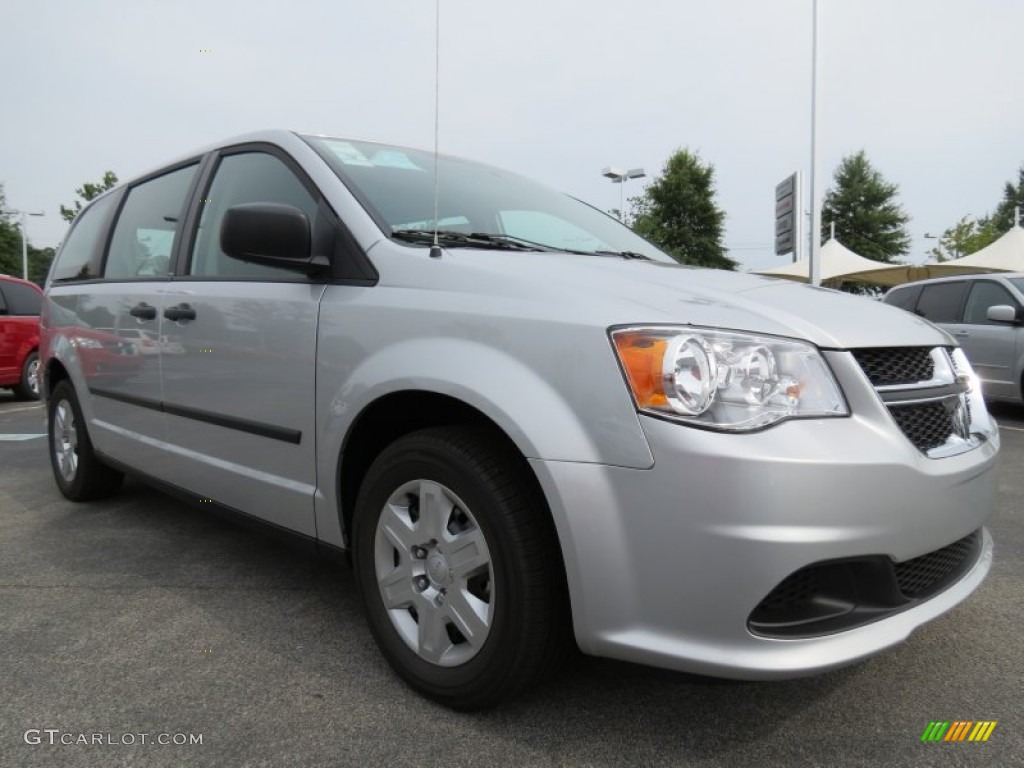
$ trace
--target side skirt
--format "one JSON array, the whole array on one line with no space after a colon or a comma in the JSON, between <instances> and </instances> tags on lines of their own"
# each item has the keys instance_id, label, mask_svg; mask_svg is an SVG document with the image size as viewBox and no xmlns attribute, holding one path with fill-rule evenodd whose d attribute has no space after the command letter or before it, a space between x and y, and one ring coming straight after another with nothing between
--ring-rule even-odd
<instances>
[{"instance_id":1,"label":"side skirt","mask_svg":"<svg viewBox=\"0 0 1024 768\"><path fill-rule=\"evenodd\" d=\"M212 499L207 499L180 487L139 471L102 453L97 452L103 463L160 491L205 512L211 513L221 519L283 544L293 550L332 562L351 565L351 554L349 550L319 540L315 538L267 521Z\"/></svg>"}]
</instances>

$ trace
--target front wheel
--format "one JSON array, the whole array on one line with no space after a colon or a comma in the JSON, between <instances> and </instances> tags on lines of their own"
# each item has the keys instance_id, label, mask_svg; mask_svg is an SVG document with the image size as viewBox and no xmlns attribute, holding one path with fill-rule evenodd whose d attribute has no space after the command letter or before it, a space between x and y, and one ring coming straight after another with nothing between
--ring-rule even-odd
<instances>
[{"instance_id":1,"label":"front wheel","mask_svg":"<svg viewBox=\"0 0 1024 768\"><path fill-rule=\"evenodd\" d=\"M415 689L440 702L459 709L480 709L521 693L550 674L568 643L568 616L561 559L551 521L524 459L487 431L471 427L430 428L403 437L384 450L371 467L361 487L354 515L353 546L356 575L372 632L391 666Z\"/></svg>"},{"instance_id":2,"label":"front wheel","mask_svg":"<svg viewBox=\"0 0 1024 768\"><path fill-rule=\"evenodd\" d=\"M13 390L16 397L23 400L38 400L40 396L39 375L39 357L37 351L32 351L26 358L23 364L22 369L21 376L18 384L14 386Z\"/></svg>"},{"instance_id":3,"label":"front wheel","mask_svg":"<svg viewBox=\"0 0 1024 768\"><path fill-rule=\"evenodd\" d=\"M68 380L62 380L56 384L47 399L47 409L49 426L48 433L51 463L56 482L63 495L73 501L84 501L106 497L114 493L120 488L123 478L123 474L102 463L93 449L74 389Z\"/></svg>"}]
</instances>

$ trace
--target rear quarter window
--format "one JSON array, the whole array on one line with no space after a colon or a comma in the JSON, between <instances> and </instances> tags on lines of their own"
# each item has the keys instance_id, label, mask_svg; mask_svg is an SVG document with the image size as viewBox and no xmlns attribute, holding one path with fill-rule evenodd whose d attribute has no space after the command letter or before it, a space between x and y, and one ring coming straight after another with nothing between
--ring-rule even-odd
<instances>
[{"instance_id":1,"label":"rear quarter window","mask_svg":"<svg viewBox=\"0 0 1024 768\"><path fill-rule=\"evenodd\" d=\"M98 278L101 274L100 269L103 247L103 236L106 231L106 225L120 195L110 194L95 201L78 215L54 262L50 275L51 282Z\"/></svg>"},{"instance_id":2,"label":"rear quarter window","mask_svg":"<svg viewBox=\"0 0 1024 768\"><path fill-rule=\"evenodd\" d=\"M913 286L906 288L899 288L890 290L884 298L884 302L902 309L913 312L921 292L921 286Z\"/></svg>"}]
</instances>

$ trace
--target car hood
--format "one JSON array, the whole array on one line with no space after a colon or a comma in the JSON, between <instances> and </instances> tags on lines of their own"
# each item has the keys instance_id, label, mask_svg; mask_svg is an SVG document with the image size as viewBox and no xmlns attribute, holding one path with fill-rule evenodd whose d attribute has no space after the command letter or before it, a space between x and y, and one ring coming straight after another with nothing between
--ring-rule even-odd
<instances>
[{"instance_id":1,"label":"car hood","mask_svg":"<svg viewBox=\"0 0 1024 768\"><path fill-rule=\"evenodd\" d=\"M555 302L578 320L586 316L606 325L677 323L803 338L825 348L956 345L951 336L920 317L872 299L823 288L748 274L623 258L555 253L512 252L446 249L444 259L432 260L438 267L430 270L448 288L479 293L481 285L497 295L532 296L539 300Z\"/></svg>"}]
</instances>

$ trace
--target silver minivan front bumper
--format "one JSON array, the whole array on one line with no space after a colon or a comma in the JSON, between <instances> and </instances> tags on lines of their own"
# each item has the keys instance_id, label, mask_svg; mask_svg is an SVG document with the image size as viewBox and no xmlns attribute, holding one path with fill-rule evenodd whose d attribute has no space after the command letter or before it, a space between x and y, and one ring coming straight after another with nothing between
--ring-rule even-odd
<instances>
[{"instance_id":1,"label":"silver minivan front bumper","mask_svg":"<svg viewBox=\"0 0 1024 768\"><path fill-rule=\"evenodd\" d=\"M788 422L758 433L738 435L703 431L645 416L640 420L655 459L654 468L642 470L587 463L531 461L554 514L566 564L577 642L588 653L690 672L747 679L769 679L807 674L845 665L903 641L916 628L955 606L980 585L991 566L992 541L987 531L980 530L979 543L957 578L936 594L854 628L783 639L758 635L747 624L751 613L776 585L798 570L817 563L849 558L884 557L900 563L943 548L981 529L994 504L999 433L973 451L945 459L928 459L876 412L865 416Z\"/></svg>"}]
</instances>

